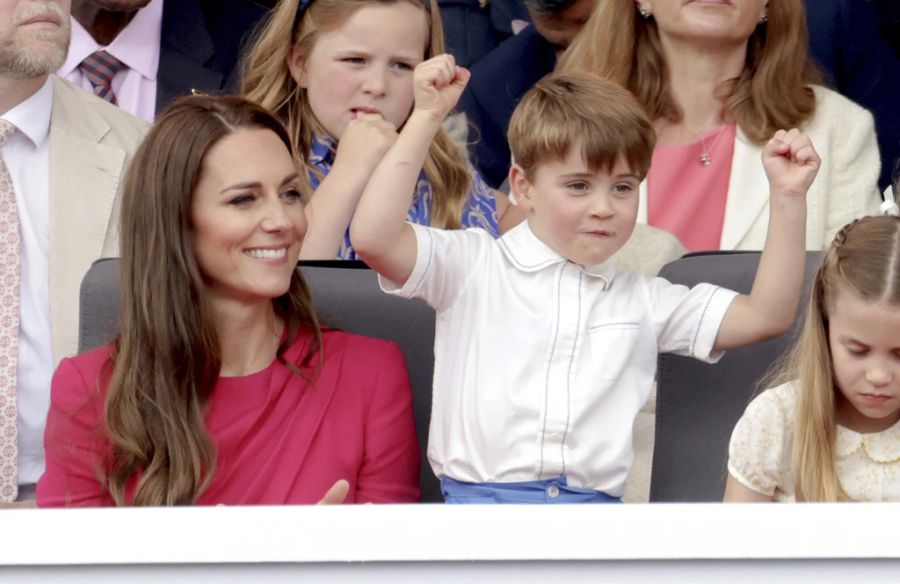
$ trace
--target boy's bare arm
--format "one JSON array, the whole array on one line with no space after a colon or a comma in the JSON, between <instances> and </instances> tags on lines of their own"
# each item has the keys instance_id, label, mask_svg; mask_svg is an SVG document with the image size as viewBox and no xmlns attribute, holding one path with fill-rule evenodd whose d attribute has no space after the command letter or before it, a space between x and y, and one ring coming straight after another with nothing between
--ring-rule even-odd
<instances>
[{"instance_id":1,"label":"boy's bare arm","mask_svg":"<svg viewBox=\"0 0 900 584\"><path fill-rule=\"evenodd\" d=\"M764 340L783 333L794 320L801 293L805 264L806 194L819 168L820 160L808 137L797 129L788 131L780 130L764 148L762 158L770 185L770 216L765 244L750 294L736 297L726 313L715 342L714 350L726 350Z\"/></svg>"},{"instance_id":2,"label":"boy's bare arm","mask_svg":"<svg viewBox=\"0 0 900 584\"><path fill-rule=\"evenodd\" d=\"M457 102L469 78L468 71L457 66L450 55L441 55L420 64L414 74L415 107L396 141L376 169L364 191L351 225L351 240L358 255L373 269L390 281L402 285L408 278L415 264L417 247L414 231L405 221L419 174L430 146L444 118Z\"/></svg>"}]
</instances>

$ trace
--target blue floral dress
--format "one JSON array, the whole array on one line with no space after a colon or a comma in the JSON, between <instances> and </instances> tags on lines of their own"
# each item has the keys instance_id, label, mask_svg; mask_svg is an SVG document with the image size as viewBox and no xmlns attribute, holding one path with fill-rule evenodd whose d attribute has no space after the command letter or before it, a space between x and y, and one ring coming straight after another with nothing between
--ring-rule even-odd
<instances>
[{"instance_id":1,"label":"blue floral dress","mask_svg":"<svg viewBox=\"0 0 900 584\"><path fill-rule=\"evenodd\" d=\"M475 169L469 166L473 178L467 200L464 205L461 220L462 228L477 227L484 229L495 238L499 236L499 229L495 199L492 191ZM422 170L417 181L415 194L407 214L407 222L430 226L433 194L433 186ZM311 146L309 178L312 188L317 189L321 180L313 169L323 176L327 175L334 163L335 145L331 140L314 139ZM358 258L351 245L348 226L338 253L338 259L354 260Z\"/></svg>"}]
</instances>

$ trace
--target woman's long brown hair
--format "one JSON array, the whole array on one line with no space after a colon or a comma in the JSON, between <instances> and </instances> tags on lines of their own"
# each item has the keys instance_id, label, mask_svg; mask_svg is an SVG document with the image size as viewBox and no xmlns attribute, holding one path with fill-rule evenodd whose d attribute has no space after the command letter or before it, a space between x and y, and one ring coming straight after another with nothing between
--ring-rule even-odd
<instances>
[{"instance_id":1,"label":"woman's long brown hair","mask_svg":"<svg viewBox=\"0 0 900 584\"><path fill-rule=\"evenodd\" d=\"M105 399L104 422L112 447L105 469L107 488L117 505L128 504L126 488L133 476L139 475L131 503L135 505L174 505L195 503L208 486L215 470L216 453L204 423L205 406L221 369L220 349L202 274L194 252L191 202L208 150L225 137L241 128L267 129L275 133L290 152L291 142L281 123L260 106L238 97L189 96L176 101L159 117L135 155L124 185L121 215L121 272L122 290L121 329L107 371L111 375ZM315 339L306 353L289 367L298 368L307 365L321 346L321 334L308 290L299 273L294 271L287 294L272 301L277 316L284 321L287 333L278 353L278 359L302 330L311 332Z\"/></svg>"},{"instance_id":2,"label":"woman's long brown hair","mask_svg":"<svg viewBox=\"0 0 900 584\"><path fill-rule=\"evenodd\" d=\"M748 40L746 63L741 75L722 86L723 118L727 121L734 121L751 140L761 144L768 140L778 129L798 127L815 112L816 101L811 85L822 81L807 53L807 28L802 0L772 0L767 6L767 22L759 24ZM644 107L651 120L665 119L675 123L682 119L682 111L672 98L669 87L669 71L664 57L655 18L639 18L634 0L600 0L592 16L556 65L559 71L584 70L609 78L630 90Z\"/></svg>"}]
</instances>

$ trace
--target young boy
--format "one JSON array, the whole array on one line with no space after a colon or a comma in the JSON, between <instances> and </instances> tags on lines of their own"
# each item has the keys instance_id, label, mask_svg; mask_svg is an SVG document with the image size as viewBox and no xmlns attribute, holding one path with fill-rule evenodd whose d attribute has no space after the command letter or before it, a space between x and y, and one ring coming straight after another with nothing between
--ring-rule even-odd
<instances>
[{"instance_id":1,"label":"young boy","mask_svg":"<svg viewBox=\"0 0 900 584\"><path fill-rule=\"evenodd\" d=\"M726 350L781 334L792 323L799 300L804 264L805 194L820 164L809 139L797 130L779 131L764 149L763 160L771 188L771 212L768 235L751 295L742 295L705 283L691 289L632 273L619 273L607 260L627 241L634 228L638 207L638 185L647 173L655 140L654 129L637 103L625 89L588 74L552 75L542 80L522 99L510 122L509 141L516 163L509 172L511 189L528 219L496 241L480 230L442 231L405 223L404 218L425 152L443 117L452 109L469 76L446 55L421 63L414 72L415 110L366 187L351 227L351 239L360 256L379 273L384 290L405 297L421 297L437 311L433 407L427 455L449 502L585 502L618 501L632 460L632 422L652 389L658 351L670 351L713 362Z\"/></svg>"}]
</instances>

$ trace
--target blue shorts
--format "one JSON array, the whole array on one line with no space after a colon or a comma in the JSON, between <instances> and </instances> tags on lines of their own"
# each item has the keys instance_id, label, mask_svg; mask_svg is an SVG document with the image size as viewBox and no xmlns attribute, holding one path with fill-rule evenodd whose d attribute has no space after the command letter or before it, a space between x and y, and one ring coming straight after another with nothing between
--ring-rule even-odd
<instances>
[{"instance_id":1,"label":"blue shorts","mask_svg":"<svg viewBox=\"0 0 900 584\"><path fill-rule=\"evenodd\" d=\"M441 478L441 490L447 504L558 504L581 503L622 503L620 498L610 496L600 491L568 486L564 476L545 480L510 483L466 483L447 477Z\"/></svg>"}]
</instances>

